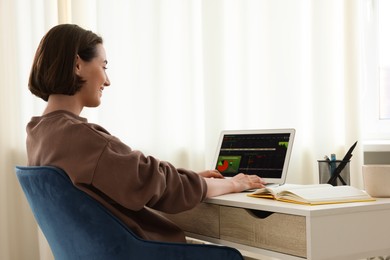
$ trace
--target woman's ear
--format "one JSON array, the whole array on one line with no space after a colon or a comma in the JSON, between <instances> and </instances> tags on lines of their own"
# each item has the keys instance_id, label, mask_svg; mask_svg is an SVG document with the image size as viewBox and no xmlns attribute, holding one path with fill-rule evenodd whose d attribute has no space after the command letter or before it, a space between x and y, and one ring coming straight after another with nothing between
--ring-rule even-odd
<instances>
[{"instance_id":1,"label":"woman's ear","mask_svg":"<svg viewBox=\"0 0 390 260\"><path fill-rule=\"evenodd\" d=\"M79 76L81 76L81 70L82 66L81 61L82 61L79 55L76 56L75 70L75 74Z\"/></svg>"}]
</instances>

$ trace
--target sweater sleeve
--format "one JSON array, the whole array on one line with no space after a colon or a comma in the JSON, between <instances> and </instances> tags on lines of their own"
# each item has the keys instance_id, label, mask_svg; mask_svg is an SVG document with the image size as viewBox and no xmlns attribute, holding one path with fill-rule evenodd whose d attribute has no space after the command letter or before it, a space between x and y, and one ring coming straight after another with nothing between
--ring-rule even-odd
<instances>
[{"instance_id":1,"label":"sweater sleeve","mask_svg":"<svg viewBox=\"0 0 390 260\"><path fill-rule=\"evenodd\" d=\"M132 150L116 138L112 138L107 144L100 156L98 163L93 176L92 185L114 201L124 207L136 211L141 209L145 206L168 213L176 213L190 209L194 207L206 197L207 186L204 179L195 172L183 169L178 169L169 163L162 161L150 156L146 156L139 151Z\"/></svg>"}]
</instances>

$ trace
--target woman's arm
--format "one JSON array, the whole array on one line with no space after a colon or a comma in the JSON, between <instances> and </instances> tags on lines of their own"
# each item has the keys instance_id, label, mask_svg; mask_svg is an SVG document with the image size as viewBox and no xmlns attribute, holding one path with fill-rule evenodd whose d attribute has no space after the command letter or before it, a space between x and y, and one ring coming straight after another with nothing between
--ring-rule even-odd
<instances>
[{"instance_id":1,"label":"woman's arm","mask_svg":"<svg viewBox=\"0 0 390 260\"><path fill-rule=\"evenodd\" d=\"M223 178L223 177L219 172L215 170L206 171L199 173L205 179L207 186L207 192L206 196L207 198L229 193L233 193L240 192L250 189L254 189L263 188L266 182L259 177L255 175L248 175L241 173L231 178L227 179Z\"/></svg>"}]
</instances>

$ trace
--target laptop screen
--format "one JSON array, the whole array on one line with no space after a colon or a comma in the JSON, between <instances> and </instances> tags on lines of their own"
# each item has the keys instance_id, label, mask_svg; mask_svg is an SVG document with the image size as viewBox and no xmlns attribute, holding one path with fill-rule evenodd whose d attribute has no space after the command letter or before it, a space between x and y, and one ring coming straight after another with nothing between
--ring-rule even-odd
<instances>
[{"instance_id":1,"label":"laptop screen","mask_svg":"<svg viewBox=\"0 0 390 260\"><path fill-rule=\"evenodd\" d=\"M217 154L214 166L220 173L226 177L232 177L239 173L252 174L257 175L264 179L269 183L276 183L283 184L285 180L295 132L294 129L279 129L275 130L261 130L239 131L222 131L220 139Z\"/></svg>"}]
</instances>

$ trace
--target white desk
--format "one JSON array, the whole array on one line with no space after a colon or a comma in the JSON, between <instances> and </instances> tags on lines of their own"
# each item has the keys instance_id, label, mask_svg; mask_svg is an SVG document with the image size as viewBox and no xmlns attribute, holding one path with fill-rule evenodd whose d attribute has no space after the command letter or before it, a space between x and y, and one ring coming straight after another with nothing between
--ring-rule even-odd
<instances>
[{"instance_id":1,"label":"white desk","mask_svg":"<svg viewBox=\"0 0 390 260\"><path fill-rule=\"evenodd\" d=\"M356 260L373 256L390 255L390 199L378 199L374 202L335 204L331 205L309 206L248 197L245 193L222 195L209 199L194 210L176 215L167 215L185 230L188 236L211 242L230 246L256 254L283 259L338 259L343 260L352 259ZM268 213L264 218L263 213Z\"/></svg>"}]
</instances>

